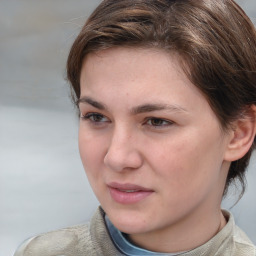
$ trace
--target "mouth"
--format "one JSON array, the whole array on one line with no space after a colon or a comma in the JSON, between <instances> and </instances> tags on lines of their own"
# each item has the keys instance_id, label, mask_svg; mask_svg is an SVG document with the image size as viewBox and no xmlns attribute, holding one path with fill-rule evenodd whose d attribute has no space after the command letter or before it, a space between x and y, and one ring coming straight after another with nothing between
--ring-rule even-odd
<instances>
[{"instance_id":1,"label":"mouth","mask_svg":"<svg viewBox=\"0 0 256 256\"><path fill-rule=\"evenodd\" d=\"M127 184L129 183L123 184L117 183L113 183L107 184L108 186L111 198L116 202L122 204L133 204L138 203L154 193L155 192L151 189L150 189L140 186L133 184Z\"/></svg>"},{"instance_id":2,"label":"mouth","mask_svg":"<svg viewBox=\"0 0 256 256\"><path fill-rule=\"evenodd\" d=\"M141 190L129 190L117 189L118 190L122 192L131 193L137 192Z\"/></svg>"}]
</instances>

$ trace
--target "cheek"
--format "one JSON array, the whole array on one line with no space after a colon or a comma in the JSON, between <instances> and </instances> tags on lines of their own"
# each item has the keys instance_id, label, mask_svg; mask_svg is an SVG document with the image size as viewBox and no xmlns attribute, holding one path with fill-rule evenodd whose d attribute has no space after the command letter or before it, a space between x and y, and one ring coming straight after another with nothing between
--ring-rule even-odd
<instances>
[{"instance_id":1,"label":"cheek","mask_svg":"<svg viewBox=\"0 0 256 256\"><path fill-rule=\"evenodd\" d=\"M102 192L102 183L101 185L102 179L103 162L104 156L104 139L100 136L93 134L84 130L79 130L79 150L81 159L89 182L97 198L101 198L99 197L105 192Z\"/></svg>"},{"instance_id":2,"label":"cheek","mask_svg":"<svg viewBox=\"0 0 256 256\"><path fill-rule=\"evenodd\" d=\"M79 132L79 150L81 159L86 172L86 173L90 173L91 171L95 172L96 169L97 171L97 167L101 162L102 159L103 161L104 153L104 141L101 136L95 136L94 134L90 134L90 132L85 131L87 130L80 129Z\"/></svg>"},{"instance_id":3,"label":"cheek","mask_svg":"<svg viewBox=\"0 0 256 256\"><path fill-rule=\"evenodd\" d=\"M179 140L175 140L175 138L162 144L160 148L155 146L150 147L151 151L147 151L150 156L149 160L153 169L159 177L171 188L171 192L175 191L179 191L179 193L183 193L183 191L188 191L188 187L195 191L200 186L204 186L205 181L210 181L216 179L221 168L222 158L219 152L219 146L216 146L216 140L212 145L208 138L203 138L199 136L192 136L186 137L179 137Z\"/></svg>"},{"instance_id":4,"label":"cheek","mask_svg":"<svg viewBox=\"0 0 256 256\"><path fill-rule=\"evenodd\" d=\"M178 138L180 139L174 138L167 139L163 142L159 143L157 142L151 146L147 147L147 151L148 158L152 165L154 170L159 171L162 175L166 176L171 175L181 175L186 169L186 165L191 165L191 153L193 153L195 149L193 145L189 145L186 143L186 139Z\"/></svg>"}]
</instances>

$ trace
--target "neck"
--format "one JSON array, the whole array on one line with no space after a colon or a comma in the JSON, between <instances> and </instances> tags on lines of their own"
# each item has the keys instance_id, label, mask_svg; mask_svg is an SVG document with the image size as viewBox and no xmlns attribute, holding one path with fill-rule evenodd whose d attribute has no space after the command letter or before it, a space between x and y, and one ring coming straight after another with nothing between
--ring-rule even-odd
<instances>
[{"instance_id":1,"label":"neck","mask_svg":"<svg viewBox=\"0 0 256 256\"><path fill-rule=\"evenodd\" d=\"M218 233L226 224L226 220L220 209L219 211L214 214L210 216L204 215L203 217L199 218L193 215L189 220L185 218L167 228L159 229L153 233L149 232L144 234L134 234L129 236L132 242L142 248L152 251L164 253L171 253L187 251L191 250L198 247L202 245L208 241Z\"/></svg>"}]
</instances>

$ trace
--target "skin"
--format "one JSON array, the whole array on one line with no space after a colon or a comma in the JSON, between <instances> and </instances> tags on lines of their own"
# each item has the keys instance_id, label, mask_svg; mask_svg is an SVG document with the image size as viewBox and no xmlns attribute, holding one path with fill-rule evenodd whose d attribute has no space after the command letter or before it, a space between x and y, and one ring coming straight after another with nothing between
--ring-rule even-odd
<instances>
[{"instance_id":1,"label":"skin","mask_svg":"<svg viewBox=\"0 0 256 256\"><path fill-rule=\"evenodd\" d=\"M223 131L217 118L205 98L200 92L187 78L180 67L178 57L156 49L118 48L118 47L87 55L82 66L80 82L81 86L81 97L79 101L79 107L81 114L79 133L79 146L81 158L90 183L101 205L114 225L120 230L128 234L131 240L136 244L146 249L161 252L174 252L190 250L206 242L212 237L224 226L226 222L220 209L220 204L230 162L227 155L230 159L229 145L232 138L232 133ZM111 195L108 185L113 182L124 184L134 184L149 189L152 193L136 203L126 204L116 202Z\"/></svg>"}]
</instances>

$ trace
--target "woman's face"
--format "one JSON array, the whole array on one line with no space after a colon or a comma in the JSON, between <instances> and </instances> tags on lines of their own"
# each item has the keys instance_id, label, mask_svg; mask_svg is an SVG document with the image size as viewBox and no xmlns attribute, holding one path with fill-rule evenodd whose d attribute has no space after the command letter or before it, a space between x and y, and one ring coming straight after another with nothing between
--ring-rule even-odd
<instances>
[{"instance_id":1,"label":"woman's face","mask_svg":"<svg viewBox=\"0 0 256 256\"><path fill-rule=\"evenodd\" d=\"M114 225L120 230L129 234L134 238L166 233L175 230L176 234L182 229L190 227L195 230L202 223L206 227L206 222L219 214L222 194L229 165L225 158L230 136L222 132L218 120L205 98L199 91L187 78L180 67L177 57L168 55L165 51L149 49L114 48L87 55L83 64L81 74L81 97L79 101L81 116L79 135L79 145L81 158L90 183L100 203Z\"/></svg>"}]
</instances>

